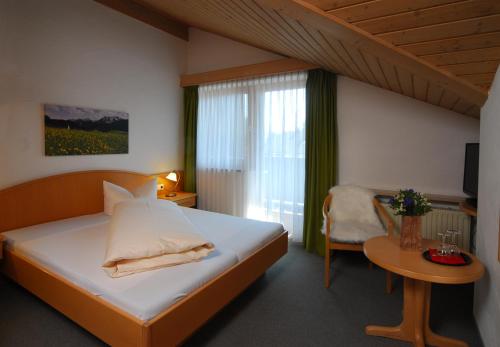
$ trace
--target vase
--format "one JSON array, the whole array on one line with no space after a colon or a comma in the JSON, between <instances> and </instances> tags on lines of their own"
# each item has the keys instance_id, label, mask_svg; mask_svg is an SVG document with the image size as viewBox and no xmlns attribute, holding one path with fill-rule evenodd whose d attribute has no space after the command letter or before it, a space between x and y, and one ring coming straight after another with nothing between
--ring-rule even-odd
<instances>
[{"instance_id":1,"label":"vase","mask_svg":"<svg viewBox=\"0 0 500 347\"><path fill-rule=\"evenodd\" d=\"M400 240L400 245L401 249L408 250L422 250L422 234L421 229L422 223L421 216L403 216L401 225Z\"/></svg>"}]
</instances>

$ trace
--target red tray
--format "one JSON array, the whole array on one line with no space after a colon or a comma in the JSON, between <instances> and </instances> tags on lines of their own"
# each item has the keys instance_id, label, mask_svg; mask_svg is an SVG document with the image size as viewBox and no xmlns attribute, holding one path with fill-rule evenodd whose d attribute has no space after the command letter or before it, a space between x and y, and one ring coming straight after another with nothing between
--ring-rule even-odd
<instances>
[{"instance_id":1,"label":"red tray","mask_svg":"<svg viewBox=\"0 0 500 347\"><path fill-rule=\"evenodd\" d=\"M436 264L444 265L449 266L464 266L469 265L473 262L472 261L471 257L466 254L461 252L460 255L464 260L465 263L461 264L454 264L446 263L434 260L432 258L428 249L422 254L426 260Z\"/></svg>"}]
</instances>

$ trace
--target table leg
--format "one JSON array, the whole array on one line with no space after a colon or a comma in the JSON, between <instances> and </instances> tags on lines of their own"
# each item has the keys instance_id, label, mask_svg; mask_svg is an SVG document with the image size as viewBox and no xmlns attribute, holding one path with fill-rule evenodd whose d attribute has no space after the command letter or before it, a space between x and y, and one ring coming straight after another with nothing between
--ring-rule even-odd
<instances>
[{"instance_id":1,"label":"table leg","mask_svg":"<svg viewBox=\"0 0 500 347\"><path fill-rule=\"evenodd\" d=\"M379 336L411 342L415 342L415 317L416 319L415 311L416 297L415 286L416 280L404 277L404 292L403 315L403 319L400 325L394 327L376 326L367 326L365 329L365 334L370 335Z\"/></svg>"},{"instance_id":2,"label":"table leg","mask_svg":"<svg viewBox=\"0 0 500 347\"><path fill-rule=\"evenodd\" d=\"M425 340L427 344L432 346L455 347L467 347L468 344L460 340L450 338L438 335L433 332L430 327L429 323L430 313L431 291L431 283L425 282L425 318L424 329Z\"/></svg>"},{"instance_id":3,"label":"table leg","mask_svg":"<svg viewBox=\"0 0 500 347\"><path fill-rule=\"evenodd\" d=\"M373 326L367 326L364 332L368 335L379 336L411 342L418 347L423 347L427 344L432 346L443 347L467 347L466 343L462 341L440 336L433 333L429 326L431 287L430 283L404 277L404 290L403 319L401 324L395 327Z\"/></svg>"},{"instance_id":4,"label":"table leg","mask_svg":"<svg viewBox=\"0 0 500 347\"><path fill-rule=\"evenodd\" d=\"M413 307L415 317L414 324L414 345L420 347L425 347L424 334L424 325L425 297L425 282L421 281L414 281L414 291L415 295L414 304L414 309Z\"/></svg>"}]
</instances>

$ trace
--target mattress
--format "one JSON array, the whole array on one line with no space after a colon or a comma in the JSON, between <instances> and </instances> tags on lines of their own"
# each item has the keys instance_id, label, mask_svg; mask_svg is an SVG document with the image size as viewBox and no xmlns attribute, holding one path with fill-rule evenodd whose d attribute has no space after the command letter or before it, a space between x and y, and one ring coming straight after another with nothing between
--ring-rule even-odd
<instances>
[{"instance_id":1,"label":"mattress","mask_svg":"<svg viewBox=\"0 0 500 347\"><path fill-rule=\"evenodd\" d=\"M67 219L9 231L4 233L7 247L37 262L44 267L64 277L76 285L105 300L144 321L150 320L163 311L232 266L243 260L255 251L283 232L281 224L257 221L187 208L182 208L185 214L199 229L202 234L216 246L215 251L201 261L149 271L119 278L111 278L102 270L101 265L104 258L108 224L111 218L103 213Z\"/></svg>"},{"instance_id":2,"label":"mattress","mask_svg":"<svg viewBox=\"0 0 500 347\"><path fill-rule=\"evenodd\" d=\"M190 220L206 238L214 243L216 248L229 249L237 255L239 261L244 260L256 250L263 246L281 234L284 230L281 224L270 222L265 222L237 217L228 215L201 210L182 207L183 211Z\"/></svg>"}]
</instances>

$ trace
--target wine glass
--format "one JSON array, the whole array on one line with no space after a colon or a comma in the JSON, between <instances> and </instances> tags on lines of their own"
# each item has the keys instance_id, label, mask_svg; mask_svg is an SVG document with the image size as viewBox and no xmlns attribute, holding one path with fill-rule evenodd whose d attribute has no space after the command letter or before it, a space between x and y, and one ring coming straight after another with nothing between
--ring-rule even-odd
<instances>
[{"instance_id":1,"label":"wine glass","mask_svg":"<svg viewBox=\"0 0 500 347\"><path fill-rule=\"evenodd\" d=\"M441 239L440 247L438 251L438 254L441 256L445 256L449 255L449 244L447 243L448 233L446 232L442 232L437 234Z\"/></svg>"},{"instance_id":2,"label":"wine glass","mask_svg":"<svg viewBox=\"0 0 500 347\"><path fill-rule=\"evenodd\" d=\"M451 230L453 229L447 230L447 232L451 237L450 246L450 253L455 255L460 254L460 251L457 244L457 238L460 233L461 235L461 232L457 230Z\"/></svg>"}]
</instances>

